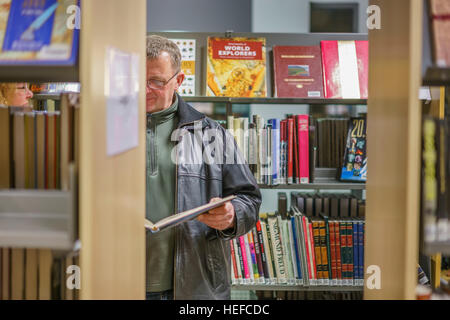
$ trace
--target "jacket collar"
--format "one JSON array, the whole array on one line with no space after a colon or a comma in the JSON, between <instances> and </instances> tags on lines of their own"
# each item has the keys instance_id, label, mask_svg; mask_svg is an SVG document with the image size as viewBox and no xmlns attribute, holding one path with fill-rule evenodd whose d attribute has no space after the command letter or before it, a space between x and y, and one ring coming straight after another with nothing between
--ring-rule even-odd
<instances>
[{"instance_id":1,"label":"jacket collar","mask_svg":"<svg viewBox=\"0 0 450 320\"><path fill-rule=\"evenodd\" d=\"M178 126L179 127L180 127L186 124L191 123L195 121L201 120L205 118L204 114L196 110L191 106L188 104L176 93L176 94L178 98L178 111L177 109L179 121Z\"/></svg>"}]
</instances>

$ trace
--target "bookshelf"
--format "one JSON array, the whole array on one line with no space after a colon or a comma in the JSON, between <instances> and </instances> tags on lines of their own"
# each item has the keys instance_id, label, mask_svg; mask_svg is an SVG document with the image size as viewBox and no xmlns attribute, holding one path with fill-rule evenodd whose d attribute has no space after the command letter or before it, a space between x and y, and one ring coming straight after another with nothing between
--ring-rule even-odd
<instances>
[{"instance_id":1,"label":"bookshelf","mask_svg":"<svg viewBox=\"0 0 450 320\"><path fill-rule=\"evenodd\" d=\"M224 34L212 33L166 32L151 33L174 39L196 39L195 89L195 96L182 96L186 102L193 103L194 107L198 105L207 104L215 106L225 107L225 112L227 116L233 115L233 108L238 106L246 110L250 110L254 113L259 113L263 106L273 107L279 110L279 118L283 113L286 105L290 105L289 113L295 113L294 109L298 107L298 113L303 113L301 106L307 105L312 110L318 110L324 106L332 105L347 106L350 110L356 106L367 106L367 99L321 99L283 98L273 97L273 84L271 80L273 76L273 61L271 57L273 45L320 45L320 40L367 40L367 34L310 34L236 33L230 35L234 37L264 37L266 41L267 57L266 71L267 97L261 98L213 97L205 96L206 58L207 42L208 36L224 36ZM304 184L258 185L262 189L274 192L288 190L305 190L317 192L323 191L350 191L353 197L362 199L366 185L362 183L341 182L337 178L336 169L330 168L316 168L314 172L314 183ZM232 290L295 291L330 291L337 292L354 291L359 292L363 291L363 286L311 286L255 284L245 285L232 285ZM267 199L264 201L277 201L274 199Z\"/></svg>"},{"instance_id":2,"label":"bookshelf","mask_svg":"<svg viewBox=\"0 0 450 320\"><path fill-rule=\"evenodd\" d=\"M363 290L363 286L311 286L307 287L296 285L272 285L256 284L254 285L233 285L232 288L234 290L248 290L263 291L267 290L274 291L304 291L308 292L317 291L346 292L357 292Z\"/></svg>"},{"instance_id":3,"label":"bookshelf","mask_svg":"<svg viewBox=\"0 0 450 320\"><path fill-rule=\"evenodd\" d=\"M82 86L80 106L80 158L76 177L78 188L73 185L69 191L4 190L0 192L1 209L0 214L0 246L53 249L53 254L60 252L65 255L69 253L79 255L81 275L80 299L145 299L145 234L143 225L145 212L145 169L145 135L139 135L139 146L114 156L106 156L106 115L107 103L104 90L108 75L105 64L106 48L112 47L128 53L136 53L139 58L138 79L139 83L138 114L140 133L145 126L145 68L146 60L145 45L146 21L146 0L135 0L132 7L126 2L118 0L82 1L79 61L75 66L32 66L10 65L0 67L0 81L11 82L80 82ZM36 99L60 99L53 95L37 96ZM78 230L79 241L74 237Z\"/></svg>"}]
</instances>

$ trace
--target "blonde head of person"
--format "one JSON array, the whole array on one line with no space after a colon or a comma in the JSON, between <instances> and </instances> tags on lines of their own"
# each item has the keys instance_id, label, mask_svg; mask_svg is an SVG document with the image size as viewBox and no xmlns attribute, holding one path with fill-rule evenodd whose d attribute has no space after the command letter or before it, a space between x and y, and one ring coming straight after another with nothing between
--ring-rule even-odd
<instances>
[{"instance_id":1,"label":"blonde head of person","mask_svg":"<svg viewBox=\"0 0 450 320\"><path fill-rule=\"evenodd\" d=\"M29 101L33 96L33 94L28 87L28 83L0 83L0 105L20 107L27 107L32 108Z\"/></svg>"}]
</instances>

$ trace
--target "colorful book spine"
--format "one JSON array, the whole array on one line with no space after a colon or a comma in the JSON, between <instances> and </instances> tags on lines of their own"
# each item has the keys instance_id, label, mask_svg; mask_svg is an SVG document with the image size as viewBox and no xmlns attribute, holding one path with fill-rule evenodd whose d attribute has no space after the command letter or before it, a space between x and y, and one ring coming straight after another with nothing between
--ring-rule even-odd
<instances>
[{"instance_id":1,"label":"colorful book spine","mask_svg":"<svg viewBox=\"0 0 450 320\"><path fill-rule=\"evenodd\" d=\"M298 151L299 159L298 163L299 167L298 171L299 175L299 183L303 184L309 183L309 115L296 115L297 126L298 134Z\"/></svg>"},{"instance_id":2,"label":"colorful book spine","mask_svg":"<svg viewBox=\"0 0 450 320\"><path fill-rule=\"evenodd\" d=\"M320 246L321 260L322 266L323 284L325 285L329 285L329 267L328 248L326 234L326 225L325 221L319 221L319 238Z\"/></svg>"},{"instance_id":3,"label":"colorful book spine","mask_svg":"<svg viewBox=\"0 0 450 320\"><path fill-rule=\"evenodd\" d=\"M266 275L264 272L263 261L262 257L261 246L256 226L252 229L252 233L255 250L256 257L259 276L259 282L261 283L265 283L265 279Z\"/></svg>"},{"instance_id":4,"label":"colorful book spine","mask_svg":"<svg viewBox=\"0 0 450 320\"><path fill-rule=\"evenodd\" d=\"M256 283L259 283L259 272L257 262L255 247L254 243L253 238L252 232L251 231L247 233L247 236L250 253L252 262L252 267L254 278Z\"/></svg>"},{"instance_id":5,"label":"colorful book spine","mask_svg":"<svg viewBox=\"0 0 450 320\"><path fill-rule=\"evenodd\" d=\"M336 286L337 284L338 277L337 272L337 264L336 251L335 230L335 225L334 221L328 221L329 231L330 242L331 264L331 277L332 281L331 285Z\"/></svg>"},{"instance_id":6,"label":"colorful book spine","mask_svg":"<svg viewBox=\"0 0 450 320\"><path fill-rule=\"evenodd\" d=\"M310 240L309 238L311 257L311 262L312 266L311 267L313 271L313 277L314 281L313 284L316 285L317 285L318 281L317 270L317 265L314 252L315 252L314 241L313 236L312 223L309 223L309 234Z\"/></svg>"},{"instance_id":7,"label":"colorful book spine","mask_svg":"<svg viewBox=\"0 0 450 320\"><path fill-rule=\"evenodd\" d=\"M275 263L276 275L278 283L282 284L286 284L287 280L286 267L284 261L281 236L277 218L275 215L271 216L269 214L268 221L271 235L273 252L274 252L274 259Z\"/></svg>"},{"instance_id":8,"label":"colorful book spine","mask_svg":"<svg viewBox=\"0 0 450 320\"><path fill-rule=\"evenodd\" d=\"M343 271L341 257L341 244L340 229L340 225L338 221L334 221L335 238L336 258L337 278L337 285L342 285L343 283L342 278L343 280Z\"/></svg>"},{"instance_id":9,"label":"colorful book spine","mask_svg":"<svg viewBox=\"0 0 450 320\"><path fill-rule=\"evenodd\" d=\"M316 269L318 281L317 282L318 286L323 284L322 278L323 280L323 275L321 257L320 239L319 241L320 234L319 225L318 221L314 221L310 224L312 224L313 237L314 243L314 251L316 263Z\"/></svg>"},{"instance_id":10,"label":"colorful book spine","mask_svg":"<svg viewBox=\"0 0 450 320\"><path fill-rule=\"evenodd\" d=\"M288 152L287 161L287 180L288 184L293 184L294 182L293 170L294 162L294 119L290 118L287 119L288 135L288 139L287 154Z\"/></svg>"},{"instance_id":11,"label":"colorful book spine","mask_svg":"<svg viewBox=\"0 0 450 320\"><path fill-rule=\"evenodd\" d=\"M275 271L273 261L272 249L270 244L270 240L268 234L269 227L268 227L266 219L260 221L261 227L261 234L262 232L264 246L263 247L265 253L266 259L266 263L268 274L269 283L271 284L275 284L276 283L275 276Z\"/></svg>"},{"instance_id":12,"label":"colorful book spine","mask_svg":"<svg viewBox=\"0 0 450 320\"><path fill-rule=\"evenodd\" d=\"M247 262L250 276L250 284L254 284L255 282L255 275L253 267L253 261L248 240L248 234L247 234L243 236L244 242L244 248L246 255Z\"/></svg>"},{"instance_id":13,"label":"colorful book spine","mask_svg":"<svg viewBox=\"0 0 450 320\"><path fill-rule=\"evenodd\" d=\"M240 249L240 253L242 258L244 269L244 283L246 284L250 284L250 279L251 279L249 266L248 264L246 250L244 236L240 236L239 239Z\"/></svg>"},{"instance_id":14,"label":"colorful book spine","mask_svg":"<svg viewBox=\"0 0 450 320\"><path fill-rule=\"evenodd\" d=\"M289 219L291 219L291 223L293 236L294 249L297 272L298 278L296 285L303 285L303 277L301 264L301 260L299 242L299 232L300 232L297 227L296 220L296 218L297 217L293 216Z\"/></svg>"},{"instance_id":15,"label":"colorful book spine","mask_svg":"<svg viewBox=\"0 0 450 320\"><path fill-rule=\"evenodd\" d=\"M359 285L360 276L359 273L359 267L358 248L359 244L358 235L358 223L357 221L353 221L352 225L353 239L353 260L354 270L353 279L354 285Z\"/></svg>"},{"instance_id":16,"label":"colorful book spine","mask_svg":"<svg viewBox=\"0 0 450 320\"><path fill-rule=\"evenodd\" d=\"M352 228L353 223L351 221L347 221L346 226L346 230L347 240L346 245L347 243L347 257L348 267L347 265L348 279L349 285L353 285L354 284L353 280L354 276L354 271L353 250L353 226Z\"/></svg>"}]
</instances>

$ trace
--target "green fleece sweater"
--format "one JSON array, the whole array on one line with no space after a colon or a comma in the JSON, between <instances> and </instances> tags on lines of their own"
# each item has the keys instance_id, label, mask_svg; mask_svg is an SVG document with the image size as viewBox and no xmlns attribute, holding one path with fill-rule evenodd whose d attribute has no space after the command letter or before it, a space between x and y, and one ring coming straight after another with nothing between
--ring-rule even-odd
<instances>
[{"instance_id":1,"label":"green fleece sweater","mask_svg":"<svg viewBox=\"0 0 450 320\"><path fill-rule=\"evenodd\" d=\"M175 164L170 160L172 148L176 145L171 140L171 134L176 129L178 122L177 110L178 108L178 97L174 103L167 109L147 115L147 120L146 143L147 148L146 177L146 218L153 222L156 222L170 215L174 214L176 197L175 191L176 179ZM174 246L174 229L169 229L153 234L147 231L146 236L146 292L152 292L165 291L173 288Z\"/></svg>"}]
</instances>

